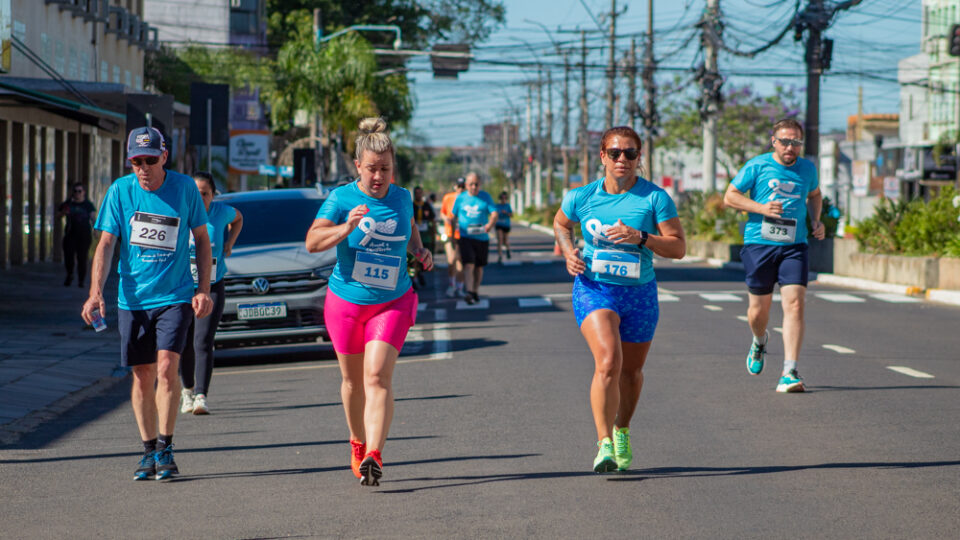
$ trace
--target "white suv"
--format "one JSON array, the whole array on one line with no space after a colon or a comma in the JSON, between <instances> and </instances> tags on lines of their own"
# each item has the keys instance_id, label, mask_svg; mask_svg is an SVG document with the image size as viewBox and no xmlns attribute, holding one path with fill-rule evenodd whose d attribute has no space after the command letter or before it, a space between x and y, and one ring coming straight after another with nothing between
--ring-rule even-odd
<instances>
[{"instance_id":1,"label":"white suv","mask_svg":"<svg viewBox=\"0 0 960 540\"><path fill-rule=\"evenodd\" d=\"M336 262L335 248L316 254L307 253L304 239L325 197L317 189L278 189L230 193L216 199L239 210L244 218L242 231L226 261L228 269L224 279L225 291L225 307L215 338L216 345L231 347L269 343L288 343L328 339L323 319L323 308L328 281Z\"/></svg>"}]
</instances>

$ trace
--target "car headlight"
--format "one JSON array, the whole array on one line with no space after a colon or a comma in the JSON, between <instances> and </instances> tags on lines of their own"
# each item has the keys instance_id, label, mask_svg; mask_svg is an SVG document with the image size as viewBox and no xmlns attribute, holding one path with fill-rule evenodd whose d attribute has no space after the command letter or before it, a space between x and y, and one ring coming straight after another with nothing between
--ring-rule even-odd
<instances>
[{"instance_id":1,"label":"car headlight","mask_svg":"<svg viewBox=\"0 0 960 540\"><path fill-rule=\"evenodd\" d=\"M327 266L319 267L314 269L311 275L312 277L321 279L328 280L332 274L335 265L329 265Z\"/></svg>"}]
</instances>

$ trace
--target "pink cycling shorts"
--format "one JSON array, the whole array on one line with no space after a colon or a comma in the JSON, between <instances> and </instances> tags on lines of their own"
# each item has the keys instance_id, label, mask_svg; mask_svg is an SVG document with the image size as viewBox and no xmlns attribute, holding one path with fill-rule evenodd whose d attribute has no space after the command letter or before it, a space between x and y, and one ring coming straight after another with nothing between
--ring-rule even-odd
<instances>
[{"instance_id":1,"label":"pink cycling shorts","mask_svg":"<svg viewBox=\"0 0 960 540\"><path fill-rule=\"evenodd\" d=\"M324 315L326 326L336 352L343 354L359 354L364 352L366 343L375 340L387 342L398 350L402 349L408 330L415 324L418 301L417 295L411 287L403 296L389 302L371 305L360 305L349 302L339 297L328 289L325 300Z\"/></svg>"}]
</instances>

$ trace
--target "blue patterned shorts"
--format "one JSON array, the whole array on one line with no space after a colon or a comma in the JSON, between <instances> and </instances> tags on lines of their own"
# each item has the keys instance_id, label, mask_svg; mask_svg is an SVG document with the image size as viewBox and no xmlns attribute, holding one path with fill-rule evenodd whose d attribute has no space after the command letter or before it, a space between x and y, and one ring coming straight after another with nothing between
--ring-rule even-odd
<instances>
[{"instance_id":1,"label":"blue patterned shorts","mask_svg":"<svg viewBox=\"0 0 960 540\"><path fill-rule=\"evenodd\" d=\"M579 327L591 312L601 309L608 309L617 313L621 320L619 330L622 342L641 343L652 341L659 317L658 292L656 279L637 286L615 285L593 281L580 275L575 278L572 294L572 302L575 316Z\"/></svg>"}]
</instances>

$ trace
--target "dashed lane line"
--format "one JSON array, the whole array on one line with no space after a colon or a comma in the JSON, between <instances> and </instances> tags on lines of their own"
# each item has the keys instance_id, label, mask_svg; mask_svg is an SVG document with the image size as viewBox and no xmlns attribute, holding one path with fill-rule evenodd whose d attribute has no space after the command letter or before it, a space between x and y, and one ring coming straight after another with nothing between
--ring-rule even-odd
<instances>
[{"instance_id":1,"label":"dashed lane line","mask_svg":"<svg viewBox=\"0 0 960 540\"><path fill-rule=\"evenodd\" d=\"M831 350L840 354L855 354L856 350L852 349L838 345L829 344L825 344L821 346L825 349Z\"/></svg>"},{"instance_id":2,"label":"dashed lane line","mask_svg":"<svg viewBox=\"0 0 960 540\"><path fill-rule=\"evenodd\" d=\"M724 293L700 293L699 296L705 300L712 302L741 302L742 298L734 294Z\"/></svg>"},{"instance_id":3,"label":"dashed lane line","mask_svg":"<svg viewBox=\"0 0 960 540\"><path fill-rule=\"evenodd\" d=\"M658 296L659 302L679 302L680 298L672 294L665 293L661 292Z\"/></svg>"},{"instance_id":4,"label":"dashed lane line","mask_svg":"<svg viewBox=\"0 0 960 540\"><path fill-rule=\"evenodd\" d=\"M738 315L737 318L739 320L749 323L749 320L747 316L743 315Z\"/></svg>"},{"instance_id":5,"label":"dashed lane line","mask_svg":"<svg viewBox=\"0 0 960 540\"><path fill-rule=\"evenodd\" d=\"M888 366L888 369L909 376L917 378L921 378L930 379L934 378L934 375L919 371L908 367L898 366Z\"/></svg>"},{"instance_id":6,"label":"dashed lane line","mask_svg":"<svg viewBox=\"0 0 960 540\"><path fill-rule=\"evenodd\" d=\"M922 302L922 300L918 298L905 295L890 293L873 293L868 296L883 301L893 303L915 303Z\"/></svg>"},{"instance_id":7,"label":"dashed lane line","mask_svg":"<svg viewBox=\"0 0 960 540\"><path fill-rule=\"evenodd\" d=\"M836 303L862 303L866 301L865 299L850 294L842 293L816 293L815 296L824 300Z\"/></svg>"},{"instance_id":8,"label":"dashed lane line","mask_svg":"<svg viewBox=\"0 0 960 540\"><path fill-rule=\"evenodd\" d=\"M707 304L703 306L703 308L709 311L717 312L723 310L723 308L719 306Z\"/></svg>"},{"instance_id":9,"label":"dashed lane line","mask_svg":"<svg viewBox=\"0 0 960 540\"><path fill-rule=\"evenodd\" d=\"M518 298L518 308L530 308L549 307L553 305L549 298L541 297L532 297L528 298Z\"/></svg>"},{"instance_id":10,"label":"dashed lane line","mask_svg":"<svg viewBox=\"0 0 960 540\"><path fill-rule=\"evenodd\" d=\"M490 304L488 299L483 299L473 304L468 304L463 300L459 300L456 305L456 310L473 310L488 309L490 308Z\"/></svg>"}]
</instances>

